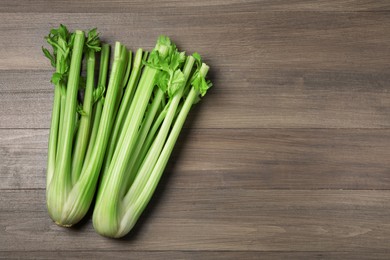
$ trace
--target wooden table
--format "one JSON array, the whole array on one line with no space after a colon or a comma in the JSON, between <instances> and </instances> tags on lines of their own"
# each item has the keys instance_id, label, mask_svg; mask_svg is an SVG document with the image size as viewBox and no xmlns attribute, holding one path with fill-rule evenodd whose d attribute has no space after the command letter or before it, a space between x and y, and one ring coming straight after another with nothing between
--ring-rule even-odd
<instances>
[{"instance_id":1,"label":"wooden table","mask_svg":"<svg viewBox=\"0 0 390 260\"><path fill-rule=\"evenodd\" d=\"M339 258L343 259L390 258L390 1L328 0L307 1L237 0L159 1L141 0L129 1L57 1L1 0L0 8L0 258L128 258L151 259L287 259ZM94 232L89 215L84 222L72 229L59 228L49 219L45 205L45 179L48 133L53 94L50 80L52 69L40 49L50 28L56 27L62 22L72 29L98 27L104 41L112 43L117 39L135 51L137 47L152 48L158 35L167 34L184 50L191 53L197 50L211 67L210 75L215 86L192 112L156 193L135 229L124 240L105 239Z\"/></svg>"}]
</instances>

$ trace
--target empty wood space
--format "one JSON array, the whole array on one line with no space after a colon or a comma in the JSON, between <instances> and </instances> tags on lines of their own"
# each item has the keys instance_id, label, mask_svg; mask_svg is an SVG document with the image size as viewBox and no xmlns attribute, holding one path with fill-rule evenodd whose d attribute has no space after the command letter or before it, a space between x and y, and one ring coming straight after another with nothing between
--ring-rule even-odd
<instances>
[{"instance_id":1,"label":"empty wood space","mask_svg":"<svg viewBox=\"0 0 390 260\"><path fill-rule=\"evenodd\" d=\"M1 0L0 8L0 258L11 258L159 259L390 259L390 2L354 0L279 1L263 0L133 1L117 0L55 1ZM103 40L111 44L118 40L133 50L141 47L151 50L159 34L168 34L186 53L199 52L211 67L210 77L215 85L190 114L156 193L133 231L122 240L105 239L94 232L89 214L77 227L69 229L60 228L51 221L46 211L45 186L47 147L53 92L50 78L53 71L41 51L45 34L61 23L73 29L98 28Z\"/></svg>"}]
</instances>

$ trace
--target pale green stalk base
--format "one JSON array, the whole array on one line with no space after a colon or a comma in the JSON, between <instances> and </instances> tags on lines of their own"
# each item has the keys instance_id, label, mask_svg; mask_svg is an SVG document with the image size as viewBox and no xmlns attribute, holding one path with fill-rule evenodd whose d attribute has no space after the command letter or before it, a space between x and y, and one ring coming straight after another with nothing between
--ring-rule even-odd
<instances>
[{"instance_id":1,"label":"pale green stalk base","mask_svg":"<svg viewBox=\"0 0 390 260\"><path fill-rule=\"evenodd\" d=\"M115 216L116 208L115 204L111 201L118 201L119 195L119 190L118 188L122 182L123 175L127 161L135 143L135 137L138 131L138 127L142 119L145 109L153 88L154 78L157 72L157 70L146 67L142 79L141 77L140 85L145 87L140 94L139 102L133 103L131 107L135 106L141 113L135 113L131 120L131 126L127 131L122 133L126 136L123 142L118 142L118 146L114 154L107 173L104 173L109 181L103 182L99 188L97 199L94 212L99 212L103 215L104 222L94 222L95 230L106 230L108 236L110 236L110 230L116 230L117 220ZM97 216L101 214L96 213Z\"/></svg>"},{"instance_id":2,"label":"pale green stalk base","mask_svg":"<svg viewBox=\"0 0 390 260\"><path fill-rule=\"evenodd\" d=\"M136 137L138 133L139 127L144 115L147 105L152 93L155 82L155 78L158 73L157 70L149 67L145 67L137 89L126 118L124 122L123 129L117 143L118 144L110 162L108 170L104 172L101 184L99 188L94 212L94 216L101 216L94 221L95 230L99 230L101 234L104 234L111 237L117 228L118 220L116 217L116 204L119 199L119 195L120 191L119 187L123 180L123 176L125 172L127 163L136 142ZM164 57L168 55L168 46L156 44L156 48ZM132 112L137 111L137 113Z\"/></svg>"},{"instance_id":3,"label":"pale green stalk base","mask_svg":"<svg viewBox=\"0 0 390 260\"><path fill-rule=\"evenodd\" d=\"M164 146L167 137L173 120L176 114L176 110L182 97L184 86L172 99L162 126L140 169L134 182L131 186L129 191L122 201L122 197L124 193L121 187L123 185L127 185L125 176L126 164L128 157L124 156L118 161L113 160L110 166L111 171L110 174L101 185L93 216L93 222L95 230L101 235L111 237L120 237L124 235L123 231L123 219L126 215L127 209L132 202L136 200L143 190ZM187 81L190 75L194 62L193 58L189 57L184 68L185 81ZM121 153L128 147L126 142L123 146L115 151ZM132 117L140 117L138 110ZM128 140L134 145L135 140ZM126 198L131 198L130 201L126 201ZM159 104L156 103L156 111ZM148 129L152 125L148 123ZM146 134L143 137L145 140Z\"/></svg>"},{"instance_id":4,"label":"pale green stalk base","mask_svg":"<svg viewBox=\"0 0 390 260\"><path fill-rule=\"evenodd\" d=\"M119 43L116 43L115 54L113 66L104 106L101 116L98 129L97 136L88 160L82 170L79 178L73 187L70 178L70 161L67 163L68 167L63 172L62 176L57 176L57 168L52 182L49 186L49 190L47 199L49 214L56 223L62 226L70 226L76 223L82 219L88 210L95 192L97 182L103 160L109 137L111 133L113 119L115 116L115 100L118 100L118 96L121 92L121 89L127 63L128 55L126 48ZM74 100L67 95L70 101L76 102L77 95L71 93ZM76 66L74 70L80 72L80 68ZM75 77L71 72L68 78ZM68 126L70 130L72 125L70 122ZM75 47L78 39L76 34ZM73 55L77 52L74 50Z\"/></svg>"}]
</instances>

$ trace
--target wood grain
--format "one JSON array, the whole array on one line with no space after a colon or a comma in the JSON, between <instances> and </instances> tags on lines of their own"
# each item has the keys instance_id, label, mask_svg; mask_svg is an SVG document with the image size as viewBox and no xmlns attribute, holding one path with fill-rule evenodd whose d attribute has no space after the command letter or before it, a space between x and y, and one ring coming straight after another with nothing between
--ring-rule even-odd
<instances>
[{"instance_id":1,"label":"wood grain","mask_svg":"<svg viewBox=\"0 0 390 260\"><path fill-rule=\"evenodd\" d=\"M290 0L200 0L196 1L106 0L67 1L57 0L1 0L0 5L0 190L0 259L36 258L41 259L108 259L325 259L389 259L390 217L390 95L388 90L390 79L390 1L340 0ZM91 213L75 228L64 229L57 226L49 219L45 206L45 177L48 133L53 94L50 78L53 71L40 49L50 28L55 27L62 22L74 30L98 27L103 40L111 44L118 40L135 50L139 47L151 50L159 34L169 35L186 53L199 52L211 67L210 74L214 87L190 115L154 197L133 231L123 240L104 239L94 232L90 221Z\"/></svg>"},{"instance_id":2,"label":"wood grain","mask_svg":"<svg viewBox=\"0 0 390 260\"><path fill-rule=\"evenodd\" d=\"M303 260L301 259L338 259L343 260L348 259L361 260L388 260L389 253L385 251L380 252L376 251L358 252L305 252L289 251L285 252L265 251L206 251L181 251L177 250L173 251L156 251L114 250L101 251L103 250L83 251L60 251L32 251L4 252L0 257L0 259L22 259L26 258L41 259L52 259L50 258L71 259L79 258L84 259L105 259L109 258L120 259L178 259L227 260L246 259L250 260L267 259L271 260L276 259Z\"/></svg>"},{"instance_id":3,"label":"wood grain","mask_svg":"<svg viewBox=\"0 0 390 260\"><path fill-rule=\"evenodd\" d=\"M103 238L94 232L89 219L82 225L75 229L66 229L59 227L48 218L45 206L45 194L44 190L1 191L0 202L1 209L0 226L7 238L0 246L0 251L25 249L34 250L67 250L71 251L86 250L129 250L173 250L290 251L363 251L388 251L388 240L390 229L388 200L390 196L390 191L358 191L324 190L307 191L291 190L264 190L227 188L229 189L189 188L179 189L172 186L160 185L155 197L143 218L131 235L122 240L115 240Z\"/></svg>"},{"instance_id":4,"label":"wood grain","mask_svg":"<svg viewBox=\"0 0 390 260\"><path fill-rule=\"evenodd\" d=\"M205 56L212 69L210 73L215 86L197 109L198 116L193 125L198 128L389 128L390 97L386 87L390 77L390 40L389 13L290 12L283 14L283 19L276 13L245 13L245 20L240 13L217 13L213 16L201 14L172 16L164 14L151 24L150 15L127 16L88 14L3 14L4 20L0 25L3 36L0 41L4 47L0 49L1 90L0 105L0 128L48 128L52 99L52 87L49 81L52 72L39 47L43 44L43 37L51 27L56 26L60 21L74 27L75 21L82 28L98 26L105 38L120 40L135 50L139 45L151 48L159 34L168 32L178 42L179 46L191 52L197 50ZM15 76L21 80L15 81Z\"/></svg>"},{"instance_id":5,"label":"wood grain","mask_svg":"<svg viewBox=\"0 0 390 260\"><path fill-rule=\"evenodd\" d=\"M390 79L390 74L384 73L354 73L319 71L308 72L293 69L280 71L258 70L256 74L249 74L241 72L227 73L223 78L214 80L216 85L195 109L187 123L186 127L197 128L364 128L389 128L390 94L385 86ZM13 128L49 128L53 94L53 87L50 82L52 71L0 71L0 85L4 86L0 90L0 128L6 129Z\"/></svg>"},{"instance_id":6,"label":"wood grain","mask_svg":"<svg viewBox=\"0 0 390 260\"><path fill-rule=\"evenodd\" d=\"M295 189L302 190L325 189L390 189L390 177L389 173L390 165L390 130L380 130L362 129L358 130L342 129L255 129L188 129L183 131L165 173L169 179L170 186L178 188L196 188L201 187L211 189L227 188L248 189ZM0 189L45 189L45 183L48 130L0 130L0 157L3 161L0 165Z\"/></svg>"},{"instance_id":7,"label":"wood grain","mask_svg":"<svg viewBox=\"0 0 390 260\"><path fill-rule=\"evenodd\" d=\"M82 1L72 0L68 1L54 0L35 0L33 5L29 0L3 0L0 4L0 12L22 12L61 13L68 12L73 13L77 12L84 13L89 13L93 12L98 13L128 13L132 14L137 13L153 12L160 13L176 11L175 12L190 14L197 12L212 14L216 11L226 12L227 11L233 11L237 12L258 10L265 11L386 11L390 10L390 5L388 1L384 0L369 1L365 0L317 0L313 1L303 0L278 1L270 0L199 0L193 1L165 0L161 1L143 0L128 1L124 0L117 0L113 2L108 0L88 0Z\"/></svg>"},{"instance_id":8,"label":"wood grain","mask_svg":"<svg viewBox=\"0 0 390 260\"><path fill-rule=\"evenodd\" d=\"M207 62L218 70L234 73L238 71L249 73L262 69L303 69L348 72L385 72L390 66L387 62L390 56L388 41L390 29L387 25L390 19L390 12L301 12L297 11L281 12L256 12L256 8L251 12L225 12L215 11L213 15L196 13L190 15L165 13L153 17L151 13L133 15L66 13L55 14L37 13L26 14L20 13L3 13L0 26L3 36L0 40L1 48L0 53L3 58L0 62L0 70L18 69L40 70L51 68L40 49L44 42L43 38L51 28L63 23L67 24L71 29L87 29L97 26L103 36L103 40L109 39L108 42L121 41L132 49L140 47L152 49L159 34L168 34L184 50L190 53L197 51L205 57Z\"/></svg>"}]
</instances>

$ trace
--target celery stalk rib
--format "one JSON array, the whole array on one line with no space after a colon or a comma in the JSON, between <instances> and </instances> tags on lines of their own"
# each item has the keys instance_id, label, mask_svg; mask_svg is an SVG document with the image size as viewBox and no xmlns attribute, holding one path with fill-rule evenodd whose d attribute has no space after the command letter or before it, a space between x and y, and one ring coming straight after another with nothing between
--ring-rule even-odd
<instances>
[{"instance_id":1,"label":"celery stalk rib","mask_svg":"<svg viewBox=\"0 0 390 260\"><path fill-rule=\"evenodd\" d=\"M66 214L63 215L63 221L67 223L69 222L74 223L79 221L87 212L92 200L95 191L98 178L101 168L105 152L109 138L108 138L111 133L113 119L115 116L115 102L121 92L120 90L126 67L128 55L126 48L117 41L115 49L114 60L108 87L106 98L99 125L99 128L96 141L88 163L82 172L79 179L71 191L64 207Z\"/></svg>"},{"instance_id":2,"label":"celery stalk rib","mask_svg":"<svg viewBox=\"0 0 390 260\"><path fill-rule=\"evenodd\" d=\"M136 175L136 171L133 171L135 163L138 157L140 151L148 134L160 104L164 96L164 92L158 89L156 95L153 100L151 105L146 114L145 119L139 131L137 139L134 150L127 165L126 170L127 174L124 177L123 183L121 187L120 197L121 199L129 188Z\"/></svg>"},{"instance_id":3,"label":"celery stalk rib","mask_svg":"<svg viewBox=\"0 0 390 260\"><path fill-rule=\"evenodd\" d=\"M55 173L49 186L47 203L50 216L58 224L62 226L61 219L65 202L72 186L70 173L71 165L71 156L74 126L76 111L77 93L79 84L81 64L84 41L84 32L76 30L75 35L70 68L68 80L63 129L62 128L60 139L60 150L59 150L57 163L55 169Z\"/></svg>"},{"instance_id":4,"label":"celery stalk rib","mask_svg":"<svg viewBox=\"0 0 390 260\"><path fill-rule=\"evenodd\" d=\"M164 171L179 135L190 110L200 93L192 87L182 108L179 113L163 149L142 191L133 203L129 203L130 198L124 199L124 204L127 208L120 224L120 228L117 234L117 237L121 237L127 234L135 224L150 200ZM203 64L200 70L201 75L205 77L209 69L208 65Z\"/></svg>"},{"instance_id":5,"label":"celery stalk rib","mask_svg":"<svg viewBox=\"0 0 390 260\"><path fill-rule=\"evenodd\" d=\"M107 171L112 158L114 152L118 142L118 136L122 129L124 124L124 119L125 115L129 113L129 107L133 99L133 96L136 85L138 82L142 66L142 61L143 53L142 49L138 49L135 56L134 60L133 69L131 72L130 78L127 85L115 122L113 131L108 148L103 169L103 173Z\"/></svg>"},{"instance_id":6,"label":"celery stalk rib","mask_svg":"<svg viewBox=\"0 0 390 260\"><path fill-rule=\"evenodd\" d=\"M126 208L134 202L142 191L159 156L163 147L169 132L174 116L175 116L177 107L182 97L184 87L189 77L194 63L194 59L190 56L189 56L185 65L184 70L185 81L182 87L178 92L172 99L168 108L166 116L160 129L156 137L145 158L142 163L136 178L133 184L125 196L123 200L123 204L125 208Z\"/></svg>"},{"instance_id":7,"label":"celery stalk rib","mask_svg":"<svg viewBox=\"0 0 390 260\"><path fill-rule=\"evenodd\" d=\"M121 148L116 150L110 166L107 179L102 184L99 190L100 195L97 200L93 216L94 229L104 236L115 237L124 235L119 233L122 214L121 204L121 185L126 185L124 177L127 168L125 162L129 160L129 156L136 142L135 137L142 118L146 108L146 102L150 97L153 84L148 84L149 89L143 88L143 79L148 80L146 72L141 79L140 85L136 92L143 91L138 101L143 105L142 109L138 110L141 106L138 102L131 104L137 107L137 113L134 113L132 119L136 124L130 124L131 127L127 130L126 137ZM163 130L157 138L145 160L146 161L138 174L134 183L131 187L135 187L136 193L143 187L140 183L145 182L144 180L154 165L163 146L178 104L181 98L182 90L173 97L171 104L172 106L168 112ZM191 72L194 61L192 57L188 59L184 69L184 76L187 80ZM145 70L157 71L146 66Z\"/></svg>"},{"instance_id":8,"label":"celery stalk rib","mask_svg":"<svg viewBox=\"0 0 390 260\"><path fill-rule=\"evenodd\" d=\"M77 181L81 172L89 139L90 132L90 128L92 117L93 91L94 85L95 58L95 50L89 50L87 54L87 79L85 92L84 96L84 100L83 109L86 114L81 116L79 128L77 134L73 157L72 160L72 180L73 186Z\"/></svg>"},{"instance_id":9,"label":"celery stalk rib","mask_svg":"<svg viewBox=\"0 0 390 260\"><path fill-rule=\"evenodd\" d=\"M96 140L100 122L102 112L103 108L103 97L100 97L96 104L93 123L92 130L89 143L88 148L83 167L84 168L87 164L90 158ZM106 88L107 77L109 61L110 47L107 43L102 45L100 63L99 76L98 81L97 88Z\"/></svg>"},{"instance_id":10,"label":"celery stalk rib","mask_svg":"<svg viewBox=\"0 0 390 260\"><path fill-rule=\"evenodd\" d=\"M155 69L145 68L144 76L141 79L140 84L142 92L137 102L132 103L132 106L136 106L139 113L135 113L131 120L130 127L124 132L126 137L123 142L119 142L114 154L107 172L104 173L109 181L103 182L99 189L96 205L94 211L106 215L102 218L104 222L94 223L95 228L99 228L104 233L110 236L112 231L117 229L118 224L115 211L116 211L116 203L112 203L119 200L119 192L118 188L122 180L125 167L125 163L129 156L135 143L135 137L138 131L138 128L145 110L153 88L154 78L157 72Z\"/></svg>"}]
</instances>

